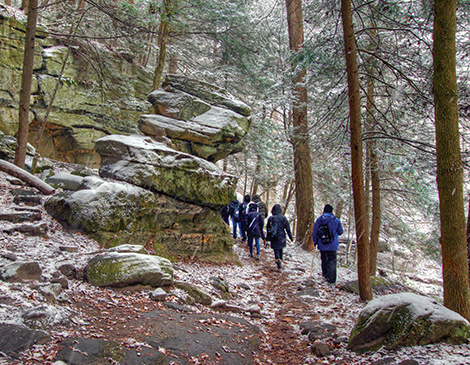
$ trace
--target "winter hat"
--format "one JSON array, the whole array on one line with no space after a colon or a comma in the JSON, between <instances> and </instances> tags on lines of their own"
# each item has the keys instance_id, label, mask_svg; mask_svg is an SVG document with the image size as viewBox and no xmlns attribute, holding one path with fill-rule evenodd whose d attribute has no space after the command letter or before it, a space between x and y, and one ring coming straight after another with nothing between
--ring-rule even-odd
<instances>
[{"instance_id":1,"label":"winter hat","mask_svg":"<svg viewBox=\"0 0 470 365\"><path fill-rule=\"evenodd\" d=\"M250 196L248 193L246 196L245 194L244 201L246 203L250 202Z\"/></svg>"},{"instance_id":2,"label":"winter hat","mask_svg":"<svg viewBox=\"0 0 470 365\"><path fill-rule=\"evenodd\" d=\"M322 212L327 213L332 213L333 211L333 207L331 205L327 204L326 204L324 208L324 211Z\"/></svg>"}]
</instances>

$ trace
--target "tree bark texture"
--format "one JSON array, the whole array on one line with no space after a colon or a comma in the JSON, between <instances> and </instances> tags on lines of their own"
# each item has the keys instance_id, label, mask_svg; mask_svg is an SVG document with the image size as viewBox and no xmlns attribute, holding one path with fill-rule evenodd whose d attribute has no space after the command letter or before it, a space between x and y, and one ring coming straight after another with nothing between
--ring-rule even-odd
<instances>
[{"instance_id":1,"label":"tree bark texture","mask_svg":"<svg viewBox=\"0 0 470 365\"><path fill-rule=\"evenodd\" d=\"M24 168L27 144L28 140L29 114L33 68L35 37L38 14L37 0L30 0L27 15L27 22L25 34L24 57L22 75L22 84L19 99L19 126L17 138L17 147L14 160L14 164L20 168Z\"/></svg>"},{"instance_id":2,"label":"tree bark texture","mask_svg":"<svg viewBox=\"0 0 470 365\"><path fill-rule=\"evenodd\" d=\"M458 111L458 97L456 75L456 54L455 41L456 19L456 0L435 0L433 65L434 71L433 89L435 106L436 142L437 166L437 183L439 195L439 201L441 234L440 241L442 249L443 268L444 306L460 314L470 321L470 298L468 265L466 241L466 226L463 202L463 169L461 156Z\"/></svg>"},{"instance_id":3,"label":"tree bark texture","mask_svg":"<svg viewBox=\"0 0 470 365\"><path fill-rule=\"evenodd\" d=\"M357 242L357 251L358 259L357 266L358 274L359 292L361 300L367 301L372 299L372 295L369 272L370 271L369 258L369 248L368 225L366 210L364 187L363 154L361 120L361 112L359 88L358 67L356 55L357 51L356 49L355 36L353 28L351 2L350 0L342 0L341 5L343 28L347 72L350 115L351 149L351 168Z\"/></svg>"},{"instance_id":4,"label":"tree bark texture","mask_svg":"<svg viewBox=\"0 0 470 365\"><path fill-rule=\"evenodd\" d=\"M313 186L311 160L308 131L307 108L307 88L304 86L306 73L305 69L298 70L292 82L293 106L292 116L293 128L292 140L294 159L294 166L296 189L296 207L297 215L296 240L302 244L304 249L309 251L313 250L313 243L310 239L313 217ZM286 0L287 16L290 49L294 52L298 52L302 51L304 39L303 28L303 18L301 0ZM293 69L296 69L296 65L292 64Z\"/></svg>"}]
</instances>

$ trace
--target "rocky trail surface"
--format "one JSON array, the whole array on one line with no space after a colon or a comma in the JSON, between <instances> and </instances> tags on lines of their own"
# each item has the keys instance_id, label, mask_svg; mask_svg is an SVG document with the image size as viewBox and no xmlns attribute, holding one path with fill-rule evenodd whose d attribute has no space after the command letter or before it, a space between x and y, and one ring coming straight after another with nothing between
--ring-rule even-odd
<instances>
[{"instance_id":1,"label":"rocky trail surface","mask_svg":"<svg viewBox=\"0 0 470 365\"><path fill-rule=\"evenodd\" d=\"M335 286L328 285L321 277L318 254L312 267L312 255L289 242L282 270L277 270L271 249L262 245L261 260L252 259L245 244L238 239L233 248L241 263L203 263L192 257L181 258L174 266L174 280L202 287L212 298L212 303L205 305L195 302L186 290L173 286L165 288L166 294L163 300L152 298L154 288L138 286L112 290L95 287L87 283L82 270L88 260L102 250L96 242L77 232L67 231L45 212L41 204L43 197L39 194L33 207L17 197L28 196L33 189L20 186L1 172L0 181L0 213L33 212L34 222L14 223L16 215L0 222L0 269L10 263L18 261L38 262L41 269L40 280L27 283L0 281L0 364L299 364L470 364L470 346L432 345L358 355L346 349L348 337L360 311L365 306L356 295L340 290L340 285L354 277L354 272L346 267L339 266L339 283ZM57 293L49 293L51 283L62 287Z\"/></svg>"}]
</instances>

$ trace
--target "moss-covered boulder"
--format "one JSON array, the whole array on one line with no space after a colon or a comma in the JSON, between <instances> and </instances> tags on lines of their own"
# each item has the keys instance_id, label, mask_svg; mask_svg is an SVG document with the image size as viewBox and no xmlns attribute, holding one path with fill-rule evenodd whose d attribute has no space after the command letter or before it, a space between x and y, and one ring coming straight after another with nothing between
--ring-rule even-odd
<instances>
[{"instance_id":1,"label":"moss-covered boulder","mask_svg":"<svg viewBox=\"0 0 470 365\"><path fill-rule=\"evenodd\" d=\"M149 96L149 101L153 106L155 115L142 115L139 120L139 128L144 134L157 138L166 137L172 140L173 144L179 150L214 162L234 153L242 151L245 147L243 140L250 127L250 107L232 97L225 90L209 84L182 76L168 75L164 81L163 88L153 91Z\"/></svg>"},{"instance_id":2,"label":"moss-covered boulder","mask_svg":"<svg viewBox=\"0 0 470 365\"><path fill-rule=\"evenodd\" d=\"M91 284L102 287L106 286L115 287L123 287L137 284L148 285L155 287L167 286L171 284L173 280L173 268L170 261L164 258L157 256L133 253L113 252L107 252L107 253L96 256L89 261L86 267L86 272L88 280Z\"/></svg>"},{"instance_id":3,"label":"moss-covered boulder","mask_svg":"<svg viewBox=\"0 0 470 365\"><path fill-rule=\"evenodd\" d=\"M209 207L219 209L233 199L237 180L235 176L225 173L214 164L203 159L171 149L162 143L154 141L148 137L135 135L131 136L112 135L100 139L96 142L95 149L101 156L100 176L128 182L172 197L178 200Z\"/></svg>"},{"instance_id":4,"label":"moss-covered boulder","mask_svg":"<svg viewBox=\"0 0 470 365\"><path fill-rule=\"evenodd\" d=\"M219 212L209 208L183 202L176 199L125 183L104 181L96 188L58 194L48 198L44 204L47 212L61 222L74 229L80 229L98 241L103 247L112 247L124 244L134 244L152 248L158 255L174 259L179 255L196 255L218 262L232 259L232 250L233 241L228 227L223 221Z\"/></svg>"},{"instance_id":5,"label":"moss-covered boulder","mask_svg":"<svg viewBox=\"0 0 470 365\"><path fill-rule=\"evenodd\" d=\"M378 350L382 347L392 349L409 346L425 345L442 342L453 344L460 344L467 343L470 336L470 325L468 321L458 314L444 307L435 301L429 298L410 293L387 295L370 301L360 314L357 322L350 335L348 349L361 353Z\"/></svg>"}]
</instances>

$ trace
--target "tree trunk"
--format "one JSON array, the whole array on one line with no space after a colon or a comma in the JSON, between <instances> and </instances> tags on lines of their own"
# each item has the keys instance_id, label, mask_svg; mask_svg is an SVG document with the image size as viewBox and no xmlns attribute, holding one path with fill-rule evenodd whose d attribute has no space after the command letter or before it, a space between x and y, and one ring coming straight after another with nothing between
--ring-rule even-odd
<instances>
[{"instance_id":1,"label":"tree trunk","mask_svg":"<svg viewBox=\"0 0 470 365\"><path fill-rule=\"evenodd\" d=\"M161 21L159 29L159 35L158 39L159 51L156 68L154 74L153 87L154 91L160 87L165 63L166 53L166 49L170 27L170 18L172 10L172 0L164 0L164 11L161 15Z\"/></svg>"},{"instance_id":2,"label":"tree trunk","mask_svg":"<svg viewBox=\"0 0 470 365\"><path fill-rule=\"evenodd\" d=\"M470 274L470 200L469 198L469 203L467 219L466 237L467 251L467 256L469 263L469 276Z\"/></svg>"},{"instance_id":3,"label":"tree trunk","mask_svg":"<svg viewBox=\"0 0 470 365\"><path fill-rule=\"evenodd\" d=\"M433 64L434 72L433 89L435 105L436 143L437 167L437 181L439 196L441 235L440 241L442 249L443 268L444 306L470 320L470 295L468 265L466 241L466 226L463 202L463 168L461 156L458 111L458 97L456 77L456 54L455 41L456 19L456 0L435 0L434 35L434 60Z\"/></svg>"},{"instance_id":4,"label":"tree trunk","mask_svg":"<svg viewBox=\"0 0 470 365\"><path fill-rule=\"evenodd\" d=\"M36 188L44 194L49 195L54 193L55 189L51 187L51 186L35 176L29 173L15 165L3 160L0 160L0 171L6 172L10 175L18 178L32 186Z\"/></svg>"},{"instance_id":5,"label":"tree trunk","mask_svg":"<svg viewBox=\"0 0 470 365\"><path fill-rule=\"evenodd\" d=\"M163 19L159 29L159 52L157 61L157 65L154 73L153 86L154 91L159 88L161 84L161 80L162 78L166 55L166 47L169 30L169 22Z\"/></svg>"},{"instance_id":6,"label":"tree trunk","mask_svg":"<svg viewBox=\"0 0 470 365\"><path fill-rule=\"evenodd\" d=\"M369 65L368 69L366 114L369 136L369 140L367 144L368 148L370 178L371 184L371 194L372 198L371 205L371 218L370 241L370 275L375 276L377 268L377 259L381 221L381 208L380 185L380 178L378 166L378 159L374 137L376 125L375 114L375 92L374 77L376 69L375 66L375 57L371 56L368 61ZM370 36L371 40L369 48L373 55L377 49L377 27L373 19L370 26ZM372 13L376 14L374 8Z\"/></svg>"},{"instance_id":7,"label":"tree trunk","mask_svg":"<svg viewBox=\"0 0 470 365\"><path fill-rule=\"evenodd\" d=\"M35 35L38 15L37 0L29 0L29 10L27 14L27 22L25 35L24 55L22 77L22 84L19 99L19 123L17 139L17 147L14 160L14 164L20 168L24 168L27 144L28 142L29 112L32 82L35 41Z\"/></svg>"},{"instance_id":8,"label":"tree trunk","mask_svg":"<svg viewBox=\"0 0 470 365\"><path fill-rule=\"evenodd\" d=\"M351 0L341 0L341 6L346 59L350 115L351 147L351 167L354 205L356 229L358 262L357 263L359 290L361 300L367 301L372 299L372 295L369 272L370 271L369 260L369 250L368 225L365 200L364 187L363 156L360 103L357 54L352 18Z\"/></svg>"},{"instance_id":9,"label":"tree trunk","mask_svg":"<svg viewBox=\"0 0 470 365\"><path fill-rule=\"evenodd\" d=\"M5 0L5 5L10 6L12 5L11 0Z\"/></svg>"},{"instance_id":10,"label":"tree trunk","mask_svg":"<svg viewBox=\"0 0 470 365\"><path fill-rule=\"evenodd\" d=\"M292 115L293 127L292 141L294 156L294 165L296 189L296 208L297 214L296 241L301 243L304 249L309 251L313 250L313 245L310 239L313 216L313 187L307 116L307 90L304 85L306 72L303 68L295 76L292 83L293 105ZM287 15L290 49L294 52L298 52L302 51L304 39L303 30L303 18L301 0L286 0ZM291 66L295 69L295 63Z\"/></svg>"}]
</instances>

